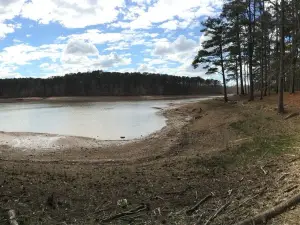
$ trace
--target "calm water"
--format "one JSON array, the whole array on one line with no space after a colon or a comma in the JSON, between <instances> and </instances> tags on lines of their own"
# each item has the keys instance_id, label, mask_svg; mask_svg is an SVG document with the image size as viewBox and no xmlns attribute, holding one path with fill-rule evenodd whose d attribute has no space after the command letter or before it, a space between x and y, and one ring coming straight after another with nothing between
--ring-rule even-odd
<instances>
[{"instance_id":1,"label":"calm water","mask_svg":"<svg viewBox=\"0 0 300 225\"><path fill-rule=\"evenodd\" d=\"M127 140L137 138L148 135L164 127L166 123L166 119L157 113L159 110L152 107L166 107L171 103L178 103L196 101L200 99L186 99L184 100L138 101L132 102L107 102L85 103L0 103L0 131L11 132L24 132L45 133L65 135L89 137L105 140L120 140L121 136L125 136Z\"/></svg>"}]
</instances>

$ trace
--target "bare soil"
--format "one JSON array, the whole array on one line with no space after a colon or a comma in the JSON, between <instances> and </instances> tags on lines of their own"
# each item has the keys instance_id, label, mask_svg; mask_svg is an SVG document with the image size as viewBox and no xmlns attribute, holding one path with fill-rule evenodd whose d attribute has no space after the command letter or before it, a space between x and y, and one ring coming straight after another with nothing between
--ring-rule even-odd
<instances>
[{"instance_id":1,"label":"bare soil","mask_svg":"<svg viewBox=\"0 0 300 225\"><path fill-rule=\"evenodd\" d=\"M81 147L78 141L78 147L67 148L61 151L37 151L32 153L4 145L0 146L0 224L9 224L8 209L16 210L18 224L203 224L225 204L230 204L208 224L233 224L272 207L300 191L300 116L285 120L285 116L298 110L297 104L288 103L286 115L276 115L276 97L273 96L261 101L249 102L244 99L235 97L226 105L221 99L189 104L168 110L164 114L169 118L168 126L161 131L145 139L123 145L114 145L98 147ZM300 224L300 206L292 209L268 222L268 224ZM212 192L212 197L199 206L192 214L186 214L186 210L190 209L198 202Z\"/></svg>"}]
</instances>

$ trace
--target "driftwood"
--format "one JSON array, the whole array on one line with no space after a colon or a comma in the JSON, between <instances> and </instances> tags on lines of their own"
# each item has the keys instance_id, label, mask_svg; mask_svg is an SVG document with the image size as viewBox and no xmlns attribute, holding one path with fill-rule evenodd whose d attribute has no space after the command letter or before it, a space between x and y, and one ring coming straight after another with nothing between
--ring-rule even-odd
<instances>
[{"instance_id":1,"label":"driftwood","mask_svg":"<svg viewBox=\"0 0 300 225\"><path fill-rule=\"evenodd\" d=\"M215 195L212 193L210 193L210 194L206 196L202 199L194 206L190 209L186 211L186 213L187 215L191 215L198 209L200 205L207 201L209 199Z\"/></svg>"},{"instance_id":2,"label":"driftwood","mask_svg":"<svg viewBox=\"0 0 300 225\"><path fill-rule=\"evenodd\" d=\"M215 214L214 214L209 218L208 219L205 223L204 225L208 225L211 221L217 217L218 215L219 214L230 205L231 202L228 202L222 206L217 210Z\"/></svg>"},{"instance_id":3,"label":"driftwood","mask_svg":"<svg viewBox=\"0 0 300 225\"><path fill-rule=\"evenodd\" d=\"M286 211L291 207L297 205L299 202L300 204L300 194L298 194L296 195L284 202L266 211L251 218L245 220L234 225L251 225L256 224L254 225L264 224L269 220L281 214Z\"/></svg>"},{"instance_id":4,"label":"driftwood","mask_svg":"<svg viewBox=\"0 0 300 225\"><path fill-rule=\"evenodd\" d=\"M283 119L286 120L300 115L300 112L295 112L288 115L288 116Z\"/></svg>"},{"instance_id":5,"label":"driftwood","mask_svg":"<svg viewBox=\"0 0 300 225\"><path fill-rule=\"evenodd\" d=\"M142 211L148 210L148 205L144 204L143 204L138 207L134 209L127 211L117 214L114 215L108 218L102 220L102 222L109 222L116 219L126 216L132 215Z\"/></svg>"}]
</instances>

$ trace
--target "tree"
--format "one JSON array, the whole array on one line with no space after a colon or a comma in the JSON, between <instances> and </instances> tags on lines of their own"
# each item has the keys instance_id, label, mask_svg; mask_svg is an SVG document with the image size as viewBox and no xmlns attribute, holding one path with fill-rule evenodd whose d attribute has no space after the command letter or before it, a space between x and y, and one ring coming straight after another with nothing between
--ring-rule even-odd
<instances>
[{"instance_id":1,"label":"tree","mask_svg":"<svg viewBox=\"0 0 300 225\"><path fill-rule=\"evenodd\" d=\"M224 4L221 16L222 16L222 18L226 20L228 24L228 29L226 34L227 44L231 44L231 47L235 48L235 54L238 55L238 61L239 73L240 85L241 95L244 95L245 93L243 77L243 68L242 49L241 44L242 40L241 39L242 33L241 29L243 22L245 19L246 3L241 0L233 0L235 1L230 1Z\"/></svg>"},{"instance_id":2,"label":"tree","mask_svg":"<svg viewBox=\"0 0 300 225\"><path fill-rule=\"evenodd\" d=\"M284 23L285 19L284 8L285 7L284 0L281 0L281 11L280 16L281 20L280 27L280 68L279 87L278 106L278 113L283 113L284 111L283 97L284 87L283 88L284 82L284 66L285 48L285 40L284 27L285 29Z\"/></svg>"},{"instance_id":3,"label":"tree","mask_svg":"<svg viewBox=\"0 0 300 225\"><path fill-rule=\"evenodd\" d=\"M7 79L0 79L0 97L10 98L27 97L38 97L61 96L123 96L146 95L184 95L207 94L221 94L221 86L218 81L209 79L205 80L199 77L186 77L172 76L164 74L136 73L124 73L114 72L94 71L84 73L68 74L62 77L58 76L45 79L33 78Z\"/></svg>"},{"instance_id":4,"label":"tree","mask_svg":"<svg viewBox=\"0 0 300 225\"><path fill-rule=\"evenodd\" d=\"M226 25L221 18L209 18L201 24L205 27L201 32L205 33L205 35L209 39L205 41L202 44L203 49L199 50L197 55L192 63L195 69L200 65L207 70L206 74L211 74L222 73L223 84L224 100L226 102L228 101L226 84L226 80L224 62L224 49L225 45L224 34L226 29Z\"/></svg>"}]
</instances>

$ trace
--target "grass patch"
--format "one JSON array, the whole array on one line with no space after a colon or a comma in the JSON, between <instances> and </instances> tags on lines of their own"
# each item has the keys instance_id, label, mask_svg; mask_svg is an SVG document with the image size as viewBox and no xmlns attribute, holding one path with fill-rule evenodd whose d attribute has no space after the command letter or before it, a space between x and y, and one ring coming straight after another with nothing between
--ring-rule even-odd
<instances>
[{"instance_id":1,"label":"grass patch","mask_svg":"<svg viewBox=\"0 0 300 225\"><path fill-rule=\"evenodd\" d=\"M205 162L201 162L204 166L209 167L220 167L227 168L232 166L237 167L255 163L259 160L265 157L267 158L279 155L283 153L295 151L292 148L297 141L296 136L277 135L270 137L256 137L251 141L243 144L232 149L227 150L216 156L214 156L209 159L205 160Z\"/></svg>"}]
</instances>

